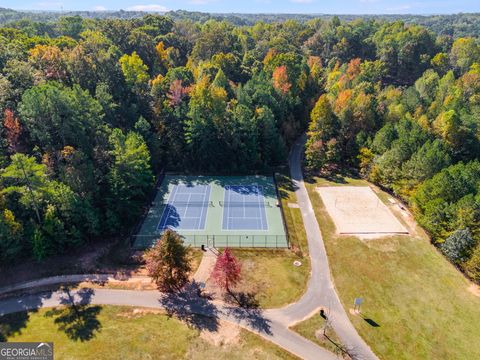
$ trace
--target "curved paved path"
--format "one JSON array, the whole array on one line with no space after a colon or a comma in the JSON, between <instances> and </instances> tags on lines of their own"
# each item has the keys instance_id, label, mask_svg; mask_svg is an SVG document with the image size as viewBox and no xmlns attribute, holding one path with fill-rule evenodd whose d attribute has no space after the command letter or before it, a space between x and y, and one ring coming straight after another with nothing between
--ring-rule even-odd
<instances>
[{"instance_id":1,"label":"curved paved path","mask_svg":"<svg viewBox=\"0 0 480 360\"><path fill-rule=\"evenodd\" d=\"M378 359L355 330L346 313L335 290L329 268L327 256L320 230L303 179L301 164L302 151L306 137L302 137L293 147L289 160L291 175L306 231L311 261L311 275L306 292L299 301L283 308L263 311L242 309L237 307L229 307L220 302L214 302L198 297L195 288L188 289L177 295L167 295L154 291L117 290L105 289L83 289L72 291L67 297L65 291L58 291L45 294L27 295L0 301L0 316L10 313L27 310L69 304L73 298L75 302L105 305L124 305L157 308L163 308L181 318L188 320L190 314L194 313L222 319L236 324L259 335L304 359L338 359L335 355L287 328L292 325L309 317L323 307L329 309L329 317L333 328L350 354L356 359ZM109 275L72 275L47 278L0 289L0 293L9 291L68 282L97 281L105 281Z\"/></svg>"},{"instance_id":2,"label":"curved paved path","mask_svg":"<svg viewBox=\"0 0 480 360\"><path fill-rule=\"evenodd\" d=\"M328 259L321 232L303 180L301 163L305 139L305 135L295 143L289 158L291 176L295 189L298 204L301 210L307 237L311 262L311 275L306 292L299 301L280 309L266 311L267 315L274 318L288 326L305 319L322 307L328 310L332 326L347 350L351 354L357 359L377 359L375 354L359 335L349 319L335 289L329 267Z\"/></svg>"},{"instance_id":3,"label":"curved paved path","mask_svg":"<svg viewBox=\"0 0 480 360\"><path fill-rule=\"evenodd\" d=\"M261 336L303 359L322 360L339 360L334 354L324 349L287 328L284 324L266 316L259 310L249 310L236 307L231 307L219 302L213 302L197 296L196 286L183 290L180 294L170 295L163 294L156 291L119 290L105 289L92 289L86 288L72 291L64 290L41 294L27 295L0 301L0 316L11 313L28 310L32 310L44 307L52 307L62 305L81 304L110 305L122 305L164 309L169 313L199 328L199 322L192 318L191 314L205 315L215 320L221 319L238 325Z\"/></svg>"}]
</instances>

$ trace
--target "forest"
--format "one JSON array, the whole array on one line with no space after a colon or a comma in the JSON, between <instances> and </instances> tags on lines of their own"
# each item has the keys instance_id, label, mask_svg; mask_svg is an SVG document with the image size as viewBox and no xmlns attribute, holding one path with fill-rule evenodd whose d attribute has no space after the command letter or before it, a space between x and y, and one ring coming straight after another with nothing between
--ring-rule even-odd
<instances>
[{"instance_id":1,"label":"forest","mask_svg":"<svg viewBox=\"0 0 480 360\"><path fill-rule=\"evenodd\" d=\"M268 172L285 163L288 150L295 139L307 130L306 167L313 172L333 172L349 169L396 194L410 205L418 220L431 236L433 242L461 271L480 282L480 41L478 35L479 14L410 19L316 17L265 20L247 16L242 24L221 17L211 18L207 14L200 20L184 11L170 16L151 15L102 18L71 16L9 18L0 28L0 110L2 123L0 143L0 266L7 266L27 257L40 261L56 254L71 252L83 245L127 233L137 221L154 186L156 176L164 169L185 172L228 174Z\"/></svg>"}]
</instances>

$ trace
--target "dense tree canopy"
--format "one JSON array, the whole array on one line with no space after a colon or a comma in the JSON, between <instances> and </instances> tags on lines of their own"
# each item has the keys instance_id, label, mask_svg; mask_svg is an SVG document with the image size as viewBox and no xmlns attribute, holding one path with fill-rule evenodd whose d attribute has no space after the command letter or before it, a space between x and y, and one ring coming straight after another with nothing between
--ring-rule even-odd
<instances>
[{"instance_id":1,"label":"dense tree canopy","mask_svg":"<svg viewBox=\"0 0 480 360\"><path fill-rule=\"evenodd\" d=\"M431 235L432 239L453 262L478 280L478 256L480 245L479 221L480 211L478 160L480 155L480 80L479 39L470 37L446 40L442 37L436 37L425 28L418 26L407 26L400 21L381 25L370 38L376 47L371 61L367 56L330 63L324 71L325 93L319 96L310 116L306 154L307 166L315 170L325 170L340 165L358 168L361 175L391 190L411 204L420 222Z\"/></svg>"},{"instance_id":2,"label":"dense tree canopy","mask_svg":"<svg viewBox=\"0 0 480 360\"><path fill-rule=\"evenodd\" d=\"M358 169L360 174L392 190L412 205L419 220L447 256L472 277L480 277L480 205L478 164L480 151L480 73L479 16L465 14L448 17L332 17L255 15L229 16L176 12L163 16L133 13L77 14L70 16L30 14L21 22L19 12L0 11L0 61L0 113L3 118L0 136L0 261L9 262L19 254L41 259L101 238L126 233L141 213L159 171L166 168L179 171L221 173L249 173L269 171L284 163L290 144L307 130L306 164L311 171L335 171L340 165ZM43 15L51 21L40 21Z\"/></svg>"}]
</instances>

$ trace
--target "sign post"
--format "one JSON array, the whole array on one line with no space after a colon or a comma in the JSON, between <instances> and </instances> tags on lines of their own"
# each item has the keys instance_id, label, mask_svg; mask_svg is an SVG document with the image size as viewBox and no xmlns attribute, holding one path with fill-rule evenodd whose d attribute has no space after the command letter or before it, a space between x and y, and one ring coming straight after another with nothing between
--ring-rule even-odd
<instances>
[{"instance_id":1,"label":"sign post","mask_svg":"<svg viewBox=\"0 0 480 360\"><path fill-rule=\"evenodd\" d=\"M363 298L357 297L354 300L354 311L358 313L360 313L360 307L363 302Z\"/></svg>"}]
</instances>

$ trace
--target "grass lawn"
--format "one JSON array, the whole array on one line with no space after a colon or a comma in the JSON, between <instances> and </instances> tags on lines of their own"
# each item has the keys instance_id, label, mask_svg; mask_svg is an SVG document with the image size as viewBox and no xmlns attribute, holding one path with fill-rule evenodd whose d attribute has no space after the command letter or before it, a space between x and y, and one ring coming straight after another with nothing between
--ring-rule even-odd
<instances>
[{"instance_id":1,"label":"grass lawn","mask_svg":"<svg viewBox=\"0 0 480 360\"><path fill-rule=\"evenodd\" d=\"M285 221L288 229L291 249L280 250L242 249L233 249L234 253L242 263L243 282L238 289L242 291L257 293L256 298L262 308L271 308L280 307L296 301L302 296L305 291L310 272L310 264L308 254L308 246L300 209L288 207L289 202L295 204L297 200L290 179L283 175L277 175L277 181L284 211ZM296 268L292 263L296 260L302 261L302 266Z\"/></svg>"},{"instance_id":2,"label":"grass lawn","mask_svg":"<svg viewBox=\"0 0 480 360\"><path fill-rule=\"evenodd\" d=\"M324 329L326 320L318 314L316 314L311 317L295 325L291 329L304 337L314 342L332 352L339 355L342 355L342 345L340 341L335 332L331 326L327 326L325 333L326 337L322 335L324 334L323 329ZM317 332L319 332L321 336L317 336Z\"/></svg>"},{"instance_id":3,"label":"grass lawn","mask_svg":"<svg viewBox=\"0 0 480 360\"><path fill-rule=\"evenodd\" d=\"M191 251L191 265L192 269L191 273L193 277L199 266L202 259L203 253L201 249L196 248L192 248Z\"/></svg>"},{"instance_id":4,"label":"grass lawn","mask_svg":"<svg viewBox=\"0 0 480 360\"><path fill-rule=\"evenodd\" d=\"M169 318L164 314L146 309L114 306L88 307L95 319L90 319L82 339L73 340L73 332L69 332L70 327L60 330L60 323L55 323L59 315L51 316L53 309L42 309L35 313L17 313L0 318L0 338L2 333L10 341L43 341L54 342L55 359L93 359L97 360L112 359L252 359L296 359L291 354L251 333L228 324L222 323L217 333L198 330L190 327L174 318ZM202 321L206 326L211 327L213 321L205 317ZM18 330L7 330L8 325ZM84 335L91 335L87 340ZM59 312L66 311L64 307Z\"/></svg>"},{"instance_id":5,"label":"grass lawn","mask_svg":"<svg viewBox=\"0 0 480 360\"><path fill-rule=\"evenodd\" d=\"M303 258L303 262L309 266L308 245L300 208L290 207L289 204L296 204L297 200L291 180L289 176L278 174L276 179L284 213L284 217L289 236L290 246L291 249L298 257Z\"/></svg>"},{"instance_id":6,"label":"grass lawn","mask_svg":"<svg viewBox=\"0 0 480 360\"><path fill-rule=\"evenodd\" d=\"M305 291L310 269L308 263L296 268L292 263L299 258L295 254L288 250L263 250L257 249L247 250L233 249L233 253L235 254L242 264L242 283L235 289L238 291L246 292L255 294L261 308L271 308L280 307L296 301L300 298Z\"/></svg>"},{"instance_id":7,"label":"grass lawn","mask_svg":"<svg viewBox=\"0 0 480 360\"><path fill-rule=\"evenodd\" d=\"M362 316L349 316L361 335L381 359L480 359L480 299L467 289L470 284L429 242L423 232L418 231L416 236L395 236L366 241L362 241L354 237L336 235L334 226L324 207L315 187L319 185L335 185L323 179L315 178L307 187L323 234L336 287L346 309L350 308L354 298L361 295L365 301L362 307ZM347 185L368 185L364 181L345 179ZM381 199L388 205L385 194L381 194Z\"/></svg>"}]
</instances>

